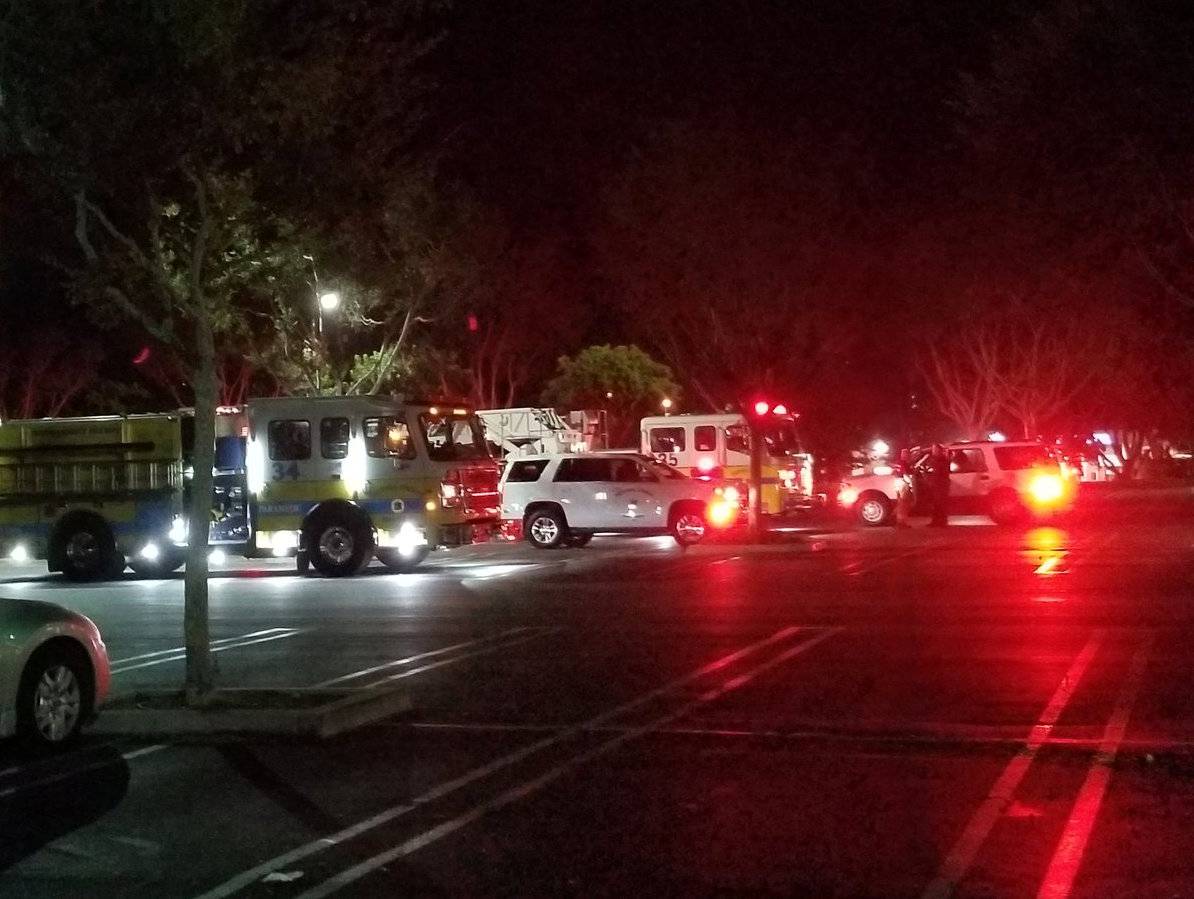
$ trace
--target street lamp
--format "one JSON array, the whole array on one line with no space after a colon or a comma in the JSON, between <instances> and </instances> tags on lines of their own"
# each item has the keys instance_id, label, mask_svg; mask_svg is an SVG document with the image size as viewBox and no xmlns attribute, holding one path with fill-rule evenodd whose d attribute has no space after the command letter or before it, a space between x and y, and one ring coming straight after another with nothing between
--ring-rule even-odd
<instances>
[{"instance_id":1,"label":"street lamp","mask_svg":"<svg viewBox=\"0 0 1194 899\"><path fill-rule=\"evenodd\" d=\"M666 397L661 400L661 406L664 412L665 416L670 414L670 411L673 405L672 398Z\"/></svg>"},{"instance_id":2,"label":"street lamp","mask_svg":"<svg viewBox=\"0 0 1194 899\"><path fill-rule=\"evenodd\" d=\"M318 331L321 336L323 332L323 319L324 313L331 313L336 311L339 307L341 298L338 292L332 291L321 294L319 298L318 321Z\"/></svg>"}]
</instances>

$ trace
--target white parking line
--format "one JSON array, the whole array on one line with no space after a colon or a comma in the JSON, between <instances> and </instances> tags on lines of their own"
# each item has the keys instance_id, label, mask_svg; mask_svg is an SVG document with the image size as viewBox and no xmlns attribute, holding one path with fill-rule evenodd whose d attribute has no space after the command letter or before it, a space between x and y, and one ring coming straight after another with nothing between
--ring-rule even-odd
<instances>
[{"instance_id":1,"label":"white parking line","mask_svg":"<svg viewBox=\"0 0 1194 899\"><path fill-rule=\"evenodd\" d=\"M138 661L176 653L180 651L186 651L184 646L149 652L117 660L113 660L111 664L115 666ZM211 641L211 645L215 646L232 641L256 637L274 633L294 631L294 628L270 628L235 637L225 638Z\"/></svg>"},{"instance_id":2,"label":"white parking line","mask_svg":"<svg viewBox=\"0 0 1194 899\"><path fill-rule=\"evenodd\" d=\"M1143 680L1155 633L1150 631L1144 637L1133 659L1124 683L1104 732L1099 748L1079 792L1038 893L1038 899L1066 899L1070 894L1103 799L1110 781L1113 763L1124 738L1132 709Z\"/></svg>"},{"instance_id":3,"label":"white parking line","mask_svg":"<svg viewBox=\"0 0 1194 899\"><path fill-rule=\"evenodd\" d=\"M602 725L767 647L787 639L803 630L797 627L787 627L768 637L733 652L577 725L560 727L549 736L520 748L435 787L405 803L390 807L345 829L305 844L240 873L202 895L199 899L224 899L251 885L268 874L352 839L411 812L423 805L452 794L499 771L514 765L546 749L581 735L586 731Z\"/></svg>"},{"instance_id":4,"label":"white parking line","mask_svg":"<svg viewBox=\"0 0 1194 899\"><path fill-rule=\"evenodd\" d=\"M1014 798L1015 793L1041 747L1046 741L1105 639L1106 631L1100 628L1094 631L1088 642L1072 663L1030 733L1022 748L1007 765L943 862L937 875L922 894L923 899L941 899L950 895L965 876L997 821Z\"/></svg>"},{"instance_id":5,"label":"white parking line","mask_svg":"<svg viewBox=\"0 0 1194 899\"><path fill-rule=\"evenodd\" d=\"M210 652L217 653L249 646L293 637L301 633L302 629L286 629L279 632L270 633L250 639L253 635L249 634L234 638L229 638L224 642L213 642ZM130 671L186 659L185 647L179 647L169 651L170 654L130 664L113 664L112 675L122 674Z\"/></svg>"},{"instance_id":6,"label":"white parking line","mask_svg":"<svg viewBox=\"0 0 1194 899\"><path fill-rule=\"evenodd\" d=\"M520 627L489 636L459 643L387 662L330 679L315 685L321 688L356 679L382 671L405 666L414 662L446 654L460 649L496 641L532 630L526 627ZM551 630L547 628L535 629L538 636ZM429 670L425 667L417 670Z\"/></svg>"},{"instance_id":7,"label":"white parking line","mask_svg":"<svg viewBox=\"0 0 1194 899\"><path fill-rule=\"evenodd\" d=\"M409 855L459 830L487 814L531 796L573 770L611 752L626 743L678 720L700 706L712 702L745 685L760 675L810 649L841 629L825 630L767 660L684 703L677 709L609 739L551 768L543 774L515 786L455 817L347 869L300 895L299 899L321 899L359 880L395 860Z\"/></svg>"}]
</instances>

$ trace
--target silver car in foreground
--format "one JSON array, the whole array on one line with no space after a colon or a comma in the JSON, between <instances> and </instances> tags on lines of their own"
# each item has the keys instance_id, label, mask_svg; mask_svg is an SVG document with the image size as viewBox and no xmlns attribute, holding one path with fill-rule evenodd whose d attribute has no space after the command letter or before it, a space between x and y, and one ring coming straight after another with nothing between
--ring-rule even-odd
<instances>
[{"instance_id":1,"label":"silver car in foreground","mask_svg":"<svg viewBox=\"0 0 1194 899\"><path fill-rule=\"evenodd\" d=\"M106 648L96 625L87 617L47 602L0 598L0 738L17 735L33 746L50 747L71 742L107 695L111 674Z\"/></svg>"}]
</instances>

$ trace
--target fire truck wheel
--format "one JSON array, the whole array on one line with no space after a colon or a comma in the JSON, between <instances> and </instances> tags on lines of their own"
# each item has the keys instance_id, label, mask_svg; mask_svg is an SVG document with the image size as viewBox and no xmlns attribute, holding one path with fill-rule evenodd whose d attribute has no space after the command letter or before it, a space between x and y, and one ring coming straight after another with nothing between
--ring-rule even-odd
<instances>
[{"instance_id":1,"label":"fire truck wheel","mask_svg":"<svg viewBox=\"0 0 1194 899\"><path fill-rule=\"evenodd\" d=\"M309 539L307 544L311 564L318 573L326 577L344 577L354 575L364 567L374 554L374 543L371 529L363 522L351 520L348 516L333 513L313 521L308 530Z\"/></svg>"},{"instance_id":2,"label":"fire truck wheel","mask_svg":"<svg viewBox=\"0 0 1194 899\"><path fill-rule=\"evenodd\" d=\"M88 516L78 518L64 526L55 537L56 548L60 555L62 572L69 580L82 581L117 576L123 571L123 556L117 552L111 531L102 520ZM119 572L112 573L117 560L121 563Z\"/></svg>"},{"instance_id":3,"label":"fire truck wheel","mask_svg":"<svg viewBox=\"0 0 1194 899\"><path fill-rule=\"evenodd\" d=\"M430 547L417 547L413 554L404 555L393 549L380 549L377 553L377 558L388 569L395 572L404 572L413 570L417 567L426 559L430 552Z\"/></svg>"}]
</instances>

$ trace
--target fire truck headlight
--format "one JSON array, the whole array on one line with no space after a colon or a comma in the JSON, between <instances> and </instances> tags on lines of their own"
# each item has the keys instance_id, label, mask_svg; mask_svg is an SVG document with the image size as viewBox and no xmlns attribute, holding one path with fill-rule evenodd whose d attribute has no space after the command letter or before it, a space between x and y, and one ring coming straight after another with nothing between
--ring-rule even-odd
<instances>
[{"instance_id":1,"label":"fire truck headlight","mask_svg":"<svg viewBox=\"0 0 1194 899\"><path fill-rule=\"evenodd\" d=\"M139 553L140 557L150 562L156 562L161 556L161 550L157 543L149 542L143 546Z\"/></svg>"},{"instance_id":2,"label":"fire truck headlight","mask_svg":"<svg viewBox=\"0 0 1194 899\"><path fill-rule=\"evenodd\" d=\"M414 556L420 548L427 545L427 541L423 531L410 522L405 522L399 527L394 541L395 547L400 555L404 557Z\"/></svg>"},{"instance_id":3,"label":"fire truck headlight","mask_svg":"<svg viewBox=\"0 0 1194 899\"><path fill-rule=\"evenodd\" d=\"M209 565L216 566L221 566L226 562L227 558L226 553L221 549L212 549L209 554L208 559Z\"/></svg>"},{"instance_id":4,"label":"fire truck headlight","mask_svg":"<svg viewBox=\"0 0 1194 899\"><path fill-rule=\"evenodd\" d=\"M168 535L171 542L180 545L186 543L188 536L188 525L184 516L176 515L173 519Z\"/></svg>"},{"instance_id":5,"label":"fire truck headlight","mask_svg":"<svg viewBox=\"0 0 1194 899\"><path fill-rule=\"evenodd\" d=\"M23 544L16 544L10 551L8 556L11 561L19 563L27 562L30 557L29 549Z\"/></svg>"}]
</instances>

